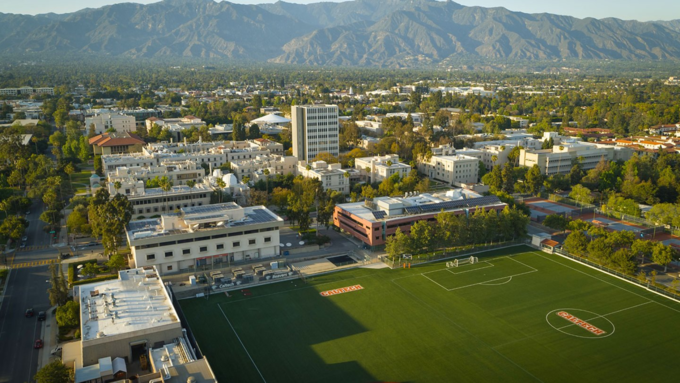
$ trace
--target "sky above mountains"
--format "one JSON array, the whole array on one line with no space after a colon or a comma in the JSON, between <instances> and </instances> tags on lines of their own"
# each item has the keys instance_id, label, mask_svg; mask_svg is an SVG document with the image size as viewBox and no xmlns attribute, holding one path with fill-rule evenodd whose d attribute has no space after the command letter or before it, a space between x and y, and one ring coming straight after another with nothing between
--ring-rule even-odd
<instances>
[{"instance_id":1,"label":"sky above mountains","mask_svg":"<svg viewBox=\"0 0 680 383\"><path fill-rule=\"evenodd\" d=\"M680 1L674 0L649 0L642 2L638 0L573 0L567 1L547 0L459 0L458 3L468 6L497 7L501 6L513 11L519 11L529 13L549 13L574 16L579 18L592 17L598 18L613 17L629 20L631 19L643 21L680 19ZM132 2L147 4L156 2L159 0L133 0L129 1L113 0L64 0L60 1L48 0L25 0L21 1L0 1L0 12L5 13L32 14L31 15L46 13L69 13L85 8L95 8L115 3ZM276 0L237 0L231 2L246 4L274 3ZM286 0L290 2L304 4L319 2L321 0ZM338 0L322 0L338 2Z\"/></svg>"}]
</instances>

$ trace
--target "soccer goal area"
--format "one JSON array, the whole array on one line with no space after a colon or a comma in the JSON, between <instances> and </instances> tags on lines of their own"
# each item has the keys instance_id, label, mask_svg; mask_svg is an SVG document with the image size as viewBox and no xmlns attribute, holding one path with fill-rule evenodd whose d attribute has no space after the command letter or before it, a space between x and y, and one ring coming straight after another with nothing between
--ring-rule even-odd
<instances>
[{"instance_id":1,"label":"soccer goal area","mask_svg":"<svg viewBox=\"0 0 680 383\"><path fill-rule=\"evenodd\" d=\"M421 275L445 290L452 291L480 285L494 286L509 283L513 278L532 273L539 271L538 270L511 257L501 257L486 261L481 261L476 257L472 257L457 259L446 262L441 269L424 272Z\"/></svg>"}]
</instances>

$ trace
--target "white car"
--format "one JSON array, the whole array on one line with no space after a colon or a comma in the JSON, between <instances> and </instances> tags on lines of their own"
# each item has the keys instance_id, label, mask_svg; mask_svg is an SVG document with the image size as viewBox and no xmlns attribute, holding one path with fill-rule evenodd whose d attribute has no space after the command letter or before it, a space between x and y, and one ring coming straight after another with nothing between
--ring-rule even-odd
<instances>
[{"instance_id":1,"label":"white car","mask_svg":"<svg viewBox=\"0 0 680 383\"><path fill-rule=\"evenodd\" d=\"M28 238L27 236L24 236L22 239L23 242L26 242Z\"/></svg>"},{"instance_id":2,"label":"white car","mask_svg":"<svg viewBox=\"0 0 680 383\"><path fill-rule=\"evenodd\" d=\"M62 352L62 347L61 345L57 345L51 352L51 355L60 355Z\"/></svg>"}]
</instances>

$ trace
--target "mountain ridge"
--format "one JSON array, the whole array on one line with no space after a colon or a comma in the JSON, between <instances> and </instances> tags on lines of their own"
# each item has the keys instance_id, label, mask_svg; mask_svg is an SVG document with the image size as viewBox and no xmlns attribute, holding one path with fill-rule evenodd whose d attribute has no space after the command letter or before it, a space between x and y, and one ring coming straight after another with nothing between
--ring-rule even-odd
<instances>
[{"instance_id":1,"label":"mountain ridge","mask_svg":"<svg viewBox=\"0 0 680 383\"><path fill-rule=\"evenodd\" d=\"M530 60L557 60L568 59L591 60L657 60L680 59L680 20L644 22L611 18L600 19L588 18L583 19L546 13L531 14L511 11L504 8L467 7L451 1L419 0L358 0L340 3L295 4L282 1L271 4L250 5L209 0L166 0L146 5L125 3L87 9L68 14L17 15L0 13L0 49L7 54L65 52L71 54L83 53L134 58L173 57L198 57L242 61L319 65L398 67L438 64L457 57L475 57L483 59Z\"/></svg>"}]
</instances>

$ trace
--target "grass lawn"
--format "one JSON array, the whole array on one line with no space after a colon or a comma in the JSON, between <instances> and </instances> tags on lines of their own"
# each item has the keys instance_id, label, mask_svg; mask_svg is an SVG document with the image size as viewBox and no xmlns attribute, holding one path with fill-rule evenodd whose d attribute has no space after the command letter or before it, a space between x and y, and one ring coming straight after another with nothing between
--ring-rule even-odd
<instances>
[{"instance_id":1,"label":"grass lawn","mask_svg":"<svg viewBox=\"0 0 680 383\"><path fill-rule=\"evenodd\" d=\"M181 305L200 346L220 381L251 382L435 382L458 381L483 382L567 382L644 382L675 380L680 373L676 351L680 342L680 304L558 256L545 254L526 247L516 247L479 255L479 262L446 269L446 261L407 269L391 270L358 269L311 278L307 283L289 281L251 289L252 295L245 298L240 292L213 295L208 299L182 300ZM360 284L364 289L323 297L321 292Z\"/></svg>"}]
</instances>

